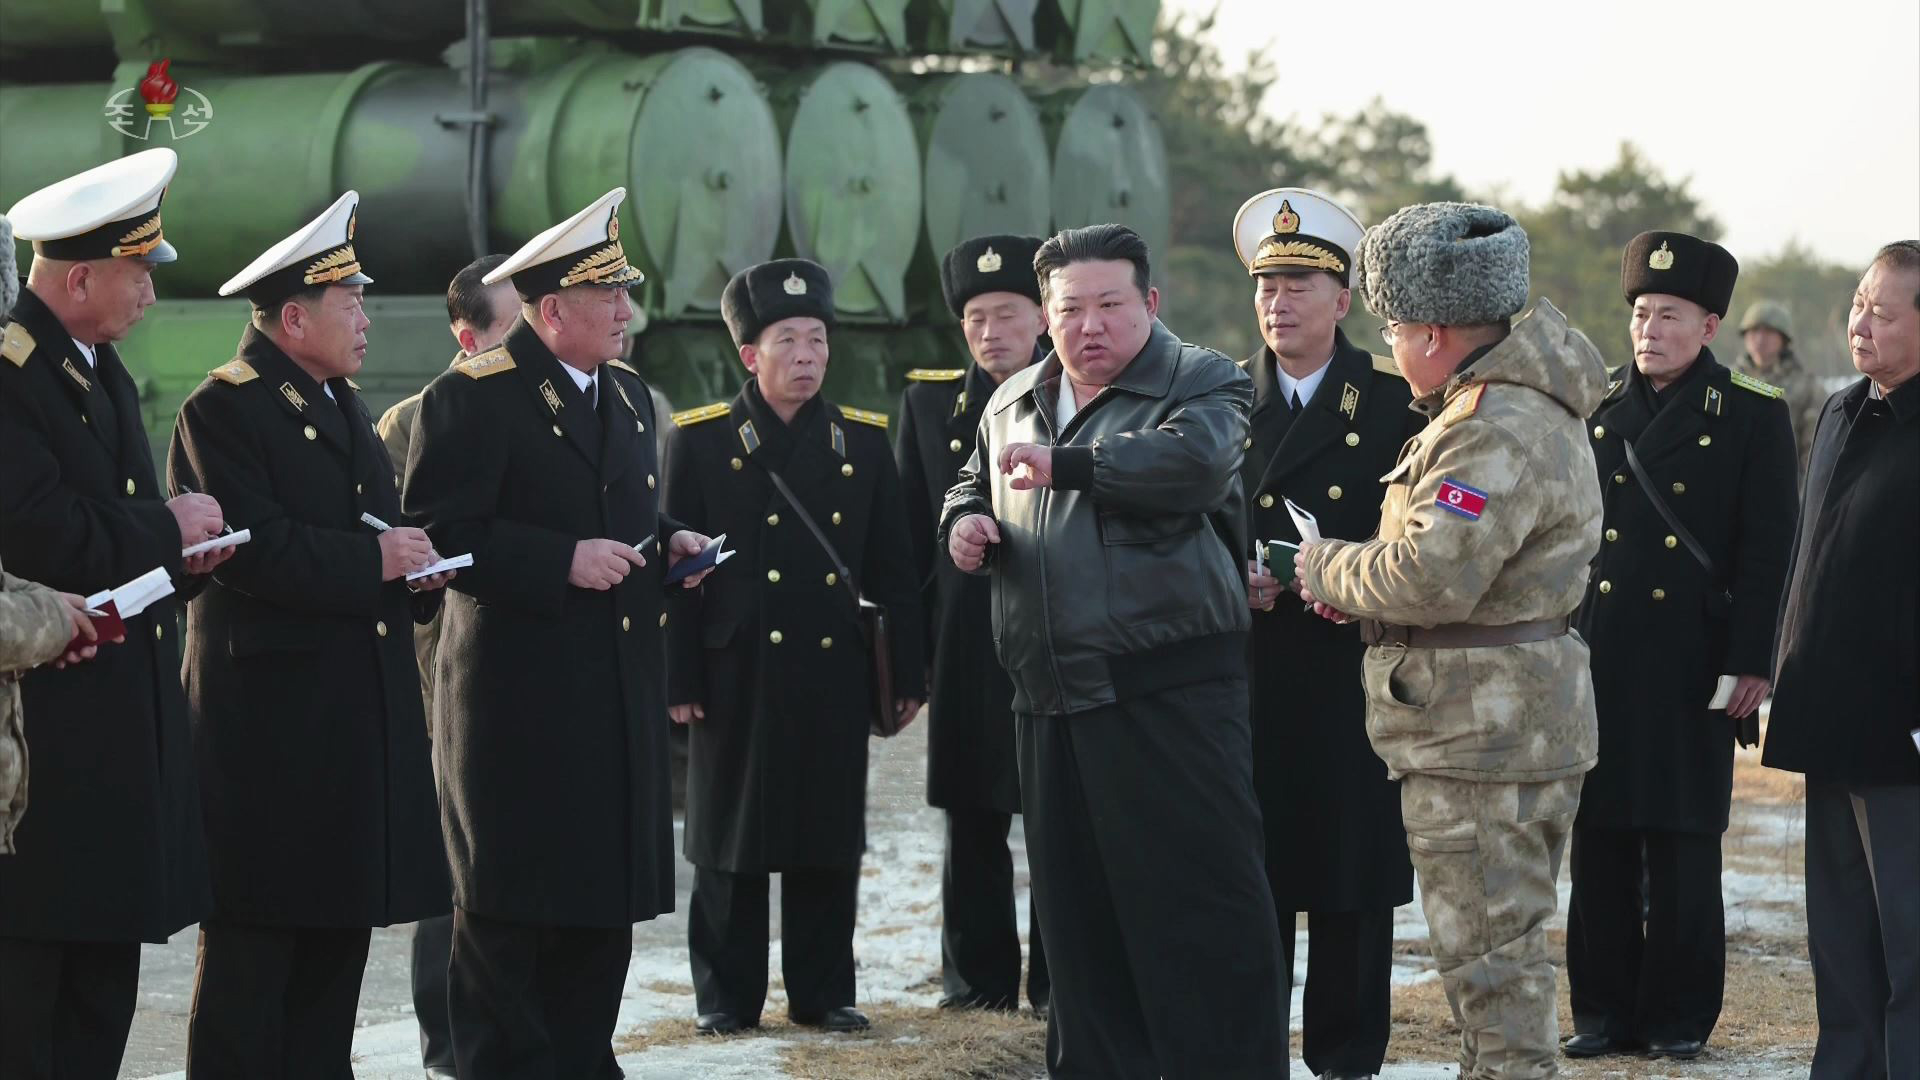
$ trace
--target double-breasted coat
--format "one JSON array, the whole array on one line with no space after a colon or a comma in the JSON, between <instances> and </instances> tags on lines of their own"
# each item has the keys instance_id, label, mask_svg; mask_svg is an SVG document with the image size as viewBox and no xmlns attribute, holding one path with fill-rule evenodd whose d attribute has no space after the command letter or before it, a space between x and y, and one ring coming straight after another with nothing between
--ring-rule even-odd
<instances>
[{"instance_id":1,"label":"double-breasted coat","mask_svg":"<svg viewBox=\"0 0 1920 1080\"><path fill-rule=\"evenodd\" d=\"M1270 609L1253 611L1249 651L1249 679L1255 787L1262 806L1268 873L1278 907L1284 911L1355 911L1399 906L1412 900L1412 871L1405 847L1398 788L1368 742L1361 665L1365 650L1355 624L1337 625L1312 613L1292 594L1283 592ZM1241 476L1247 499L1250 541L1301 540L1283 501L1289 498L1315 516L1325 538L1369 540L1378 526L1385 475L1392 470L1403 443L1426 425L1426 418L1410 409L1411 391L1390 361L1373 357L1336 330L1335 353L1314 395L1295 416L1280 390L1272 353L1265 348L1241 363L1254 382L1255 398ZM1292 578L1293 561L1287 556L1270 572L1284 582Z\"/></svg>"},{"instance_id":2,"label":"double-breasted coat","mask_svg":"<svg viewBox=\"0 0 1920 1080\"><path fill-rule=\"evenodd\" d=\"M180 408L169 457L170 487L207 493L219 502L230 527L251 533L190 603L184 677L199 763L216 917L241 924L304 927L379 927L448 912L449 888L410 630L438 607L439 593L410 594L403 580L383 581L378 534L360 515L401 522L391 462L353 383L342 377L318 383L258 329L247 327L233 361L213 370Z\"/></svg>"},{"instance_id":3,"label":"double-breasted coat","mask_svg":"<svg viewBox=\"0 0 1920 1080\"><path fill-rule=\"evenodd\" d=\"M974 363L960 370L913 373L901 397L895 455L907 511L915 575L920 583L930 661L927 801L942 809L978 809L1017 814L1020 810L1019 781L1015 756L1012 683L993 651L991 580L959 571L934 541L943 500L972 452L980 416L998 384ZM1035 363L1046 354L1036 346Z\"/></svg>"},{"instance_id":4,"label":"double-breasted coat","mask_svg":"<svg viewBox=\"0 0 1920 1080\"><path fill-rule=\"evenodd\" d=\"M716 569L698 591L673 597L669 634L670 701L702 704L705 716L690 727L685 854L696 866L738 873L857 867L863 852L870 714L869 662L855 606L835 566L767 475L776 469L846 561L863 596L889 608L895 698L921 698L924 679L917 591L899 482L881 416L812 399L784 424L750 380L732 402L682 412L667 439L667 506L674 516L712 537L725 533L736 556Z\"/></svg>"},{"instance_id":5,"label":"double-breasted coat","mask_svg":"<svg viewBox=\"0 0 1920 1080\"><path fill-rule=\"evenodd\" d=\"M1795 518L1797 461L1788 408L1776 389L1730 372L1705 349L1687 371L1659 395L1635 367L1612 373L1608 395L1587 423L1604 505L1602 540L1575 625L1590 647L1599 734L1599 760L1583 787L1578 823L1583 827L1720 833L1728 826L1735 728L1725 713L1707 709L1720 675L1770 676L1776 621L1787 572ZM1659 494L1716 565L1715 581L1661 517L1625 458L1629 440Z\"/></svg>"},{"instance_id":6,"label":"double-breasted coat","mask_svg":"<svg viewBox=\"0 0 1920 1080\"><path fill-rule=\"evenodd\" d=\"M652 397L638 374L614 361L598 367L597 408L590 404L535 332L520 320L499 347L464 360L427 387L415 423L403 499L408 518L426 528L440 553L475 557L448 586L436 659L433 726L442 784L442 815L457 906L497 920L543 925L614 928L674 909L672 826L662 656L664 559L660 553L679 525L660 515ZM657 534L646 564L606 591L575 587L568 580L577 541L605 538L636 545Z\"/></svg>"},{"instance_id":7,"label":"double-breasted coat","mask_svg":"<svg viewBox=\"0 0 1920 1080\"><path fill-rule=\"evenodd\" d=\"M0 935L46 940L157 943L205 914L209 899L198 787L184 696L179 682L178 620L182 604L177 596L161 600L127 622L125 643L102 646L93 660L63 669L39 667L20 678L26 733L33 757L32 810L14 835L18 852L0 860ZM25 289L0 339L0 555L9 571L63 591L89 596L163 566L184 589L181 533L158 482L134 383L111 344L99 345L91 366L55 315L29 288Z\"/></svg>"}]
</instances>

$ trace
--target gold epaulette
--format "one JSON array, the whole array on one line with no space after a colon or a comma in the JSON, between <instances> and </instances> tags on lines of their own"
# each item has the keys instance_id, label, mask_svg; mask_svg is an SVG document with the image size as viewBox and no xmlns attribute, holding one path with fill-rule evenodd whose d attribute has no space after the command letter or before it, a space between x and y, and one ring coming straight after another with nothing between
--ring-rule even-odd
<instances>
[{"instance_id":1,"label":"gold epaulette","mask_svg":"<svg viewBox=\"0 0 1920 1080\"><path fill-rule=\"evenodd\" d=\"M362 387L351 378L346 378L346 383L350 388L357 392L362 392Z\"/></svg>"},{"instance_id":2,"label":"gold epaulette","mask_svg":"<svg viewBox=\"0 0 1920 1080\"><path fill-rule=\"evenodd\" d=\"M841 406L840 410L843 416L848 419L884 429L889 427L889 419L886 414L852 407Z\"/></svg>"},{"instance_id":3,"label":"gold epaulette","mask_svg":"<svg viewBox=\"0 0 1920 1080\"><path fill-rule=\"evenodd\" d=\"M1738 371L1731 371L1731 377L1733 384L1766 397L1778 399L1784 398L1785 393L1783 389Z\"/></svg>"},{"instance_id":4,"label":"gold epaulette","mask_svg":"<svg viewBox=\"0 0 1920 1080\"><path fill-rule=\"evenodd\" d=\"M23 325L16 322L7 325L0 339L0 355L18 367L23 367L25 363L36 347L36 341Z\"/></svg>"},{"instance_id":5,"label":"gold epaulette","mask_svg":"<svg viewBox=\"0 0 1920 1080\"><path fill-rule=\"evenodd\" d=\"M727 415L731 405L727 402L718 402L673 413L670 418L677 427L684 427Z\"/></svg>"},{"instance_id":6,"label":"gold epaulette","mask_svg":"<svg viewBox=\"0 0 1920 1080\"><path fill-rule=\"evenodd\" d=\"M479 353L454 365L456 369L471 378L477 379L514 369L516 365L510 353L502 346Z\"/></svg>"},{"instance_id":7,"label":"gold epaulette","mask_svg":"<svg viewBox=\"0 0 1920 1080\"><path fill-rule=\"evenodd\" d=\"M909 381L924 382L941 382L959 380L965 373L965 369L931 369L917 368L908 371L906 377Z\"/></svg>"},{"instance_id":8,"label":"gold epaulette","mask_svg":"<svg viewBox=\"0 0 1920 1080\"><path fill-rule=\"evenodd\" d=\"M1488 384L1484 382L1478 382L1457 396L1452 401L1438 417L1437 422L1443 427L1450 425L1471 416L1476 412Z\"/></svg>"},{"instance_id":9,"label":"gold epaulette","mask_svg":"<svg viewBox=\"0 0 1920 1080\"><path fill-rule=\"evenodd\" d=\"M627 372L638 377L640 374L636 369L624 361L617 358L606 361L607 365Z\"/></svg>"},{"instance_id":10,"label":"gold epaulette","mask_svg":"<svg viewBox=\"0 0 1920 1080\"><path fill-rule=\"evenodd\" d=\"M1377 354L1370 354L1373 368L1378 372L1398 378L1405 379L1393 358L1389 356L1381 356Z\"/></svg>"},{"instance_id":11,"label":"gold epaulette","mask_svg":"<svg viewBox=\"0 0 1920 1080\"><path fill-rule=\"evenodd\" d=\"M240 385L258 378L258 373L246 360L236 359L229 363L209 371L208 375L213 379L235 385Z\"/></svg>"}]
</instances>

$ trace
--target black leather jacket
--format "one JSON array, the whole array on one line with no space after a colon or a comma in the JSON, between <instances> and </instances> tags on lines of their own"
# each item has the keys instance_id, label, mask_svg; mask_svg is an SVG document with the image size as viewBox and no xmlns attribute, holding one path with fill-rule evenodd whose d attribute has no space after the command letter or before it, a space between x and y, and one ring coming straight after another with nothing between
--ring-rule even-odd
<instances>
[{"instance_id":1,"label":"black leather jacket","mask_svg":"<svg viewBox=\"0 0 1920 1080\"><path fill-rule=\"evenodd\" d=\"M1249 626L1242 567L1244 500L1239 474L1253 389L1246 373L1220 353L1183 343L1157 321L1144 348L1113 382L1060 429L1055 420L1062 366L1056 354L1011 377L995 391L977 427L974 452L943 504L938 543L943 553L952 524L969 513L993 516L1002 535L980 570L993 579L993 629L997 654L1014 681L1016 712L1069 715L1176 685L1244 674L1244 636ZM1014 491L995 465L1001 448L1014 441L1053 446L1053 489Z\"/></svg>"}]
</instances>

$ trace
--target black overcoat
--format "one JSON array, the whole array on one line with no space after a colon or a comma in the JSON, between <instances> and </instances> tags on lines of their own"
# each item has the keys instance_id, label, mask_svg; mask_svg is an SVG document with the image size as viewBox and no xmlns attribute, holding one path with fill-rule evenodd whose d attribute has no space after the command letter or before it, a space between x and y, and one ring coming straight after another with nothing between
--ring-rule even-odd
<instances>
[{"instance_id":1,"label":"black overcoat","mask_svg":"<svg viewBox=\"0 0 1920 1080\"><path fill-rule=\"evenodd\" d=\"M382 583L378 533L360 518L367 513L391 525L402 521L391 462L353 383L343 377L317 383L264 334L249 326L232 361L213 371L180 408L169 457L170 488L208 493L220 503L229 527L252 534L190 603L184 677L199 764L216 918L243 924L306 927L364 927L406 922L450 911L449 888L412 642L412 624L437 609L439 593L410 594L402 580Z\"/></svg>"},{"instance_id":2,"label":"black overcoat","mask_svg":"<svg viewBox=\"0 0 1920 1080\"><path fill-rule=\"evenodd\" d=\"M1599 760L1583 784L1578 824L1586 828L1630 828L1718 834L1728 823L1735 727L1725 713L1707 709L1721 674L1769 676L1776 620L1792 541L1797 462L1787 403L1761 385L1735 377L1705 349L1689 369L1656 398L1647 380L1632 366L1614 374L1615 384L1588 424L1604 502L1603 538L1575 624L1590 647L1599 734ZM1712 580L1661 517L1625 459L1629 439L1659 494L1716 565L1718 581ZM1718 598L1723 588L1732 593L1731 605Z\"/></svg>"},{"instance_id":3,"label":"black overcoat","mask_svg":"<svg viewBox=\"0 0 1920 1080\"><path fill-rule=\"evenodd\" d=\"M667 439L668 510L708 536L725 533L736 556L709 576L700 590L675 596L669 630L670 701L700 702L706 714L690 730L685 854L697 866L743 873L857 866L863 852L869 728L869 665L853 603L833 564L769 479L767 469L777 469L847 562L863 595L887 607L896 627L892 651L896 698L920 698L924 680L917 592L897 474L880 417L813 400L801 407L790 426L779 419L750 380L731 404L681 413Z\"/></svg>"},{"instance_id":4,"label":"black overcoat","mask_svg":"<svg viewBox=\"0 0 1920 1080\"><path fill-rule=\"evenodd\" d=\"M991 580L959 571L934 542L943 500L973 450L975 428L997 383L975 364L950 372L926 372L903 390L894 451L907 511L916 577L920 583L930 661L927 800L933 807L1019 813L1020 803L1012 708L1013 686L993 649ZM1036 348L1036 361L1046 354Z\"/></svg>"},{"instance_id":5,"label":"black overcoat","mask_svg":"<svg viewBox=\"0 0 1920 1080\"><path fill-rule=\"evenodd\" d=\"M179 682L178 622L181 601L169 596L128 622L125 644L103 646L94 660L63 669L43 666L22 677L21 691L30 758L31 806L16 832L17 853L0 859L0 934L32 939L156 943L203 916L209 900L202 822L185 698ZM142 422L138 389L111 345L100 345L92 368L59 321L30 289L25 288L0 338L0 558L13 574L85 596L165 566L183 590L180 531L159 484Z\"/></svg>"},{"instance_id":6,"label":"black overcoat","mask_svg":"<svg viewBox=\"0 0 1920 1080\"><path fill-rule=\"evenodd\" d=\"M404 493L407 517L425 527L443 555L473 553L475 564L455 577L444 604L433 703L444 824L456 905L499 920L541 925L613 928L674 909L672 826L662 656L664 559L659 552L679 525L657 514L659 485L651 394L637 373L613 362L600 366L597 411L523 320L512 327L501 347L463 361L428 385L416 420ZM635 544L657 534L646 565L606 592L572 586L568 578L577 541L604 538Z\"/></svg>"},{"instance_id":7,"label":"black overcoat","mask_svg":"<svg viewBox=\"0 0 1920 1080\"><path fill-rule=\"evenodd\" d=\"M1400 813L1399 790L1367 739L1361 662L1364 651L1356 625L1337 625L1306 611L1296 595L1284 591L1269 611L1253 611L1249 651L1249 678L1255 783L1265 825L1267 873L1280 911L1355 911L1399 906L1412 900L1412 876ZM1300 542L1283 500L1289 498L1316 516L1324 537L1365 541L1377 528L1384 488L1379 479L1393 468L1401 447L1427 420L1408 408L1412 392L1389 360L1377 360L1336 332L1335 353L1322 381L1297 418L1282 398L1272 354L1265 348L1242 363L1255 384L1255 399L1241 475L1247 496L1249 540ZM1274 577L1290 581L1293 561L1286 557Z\"/></svg>"}]
</instances>

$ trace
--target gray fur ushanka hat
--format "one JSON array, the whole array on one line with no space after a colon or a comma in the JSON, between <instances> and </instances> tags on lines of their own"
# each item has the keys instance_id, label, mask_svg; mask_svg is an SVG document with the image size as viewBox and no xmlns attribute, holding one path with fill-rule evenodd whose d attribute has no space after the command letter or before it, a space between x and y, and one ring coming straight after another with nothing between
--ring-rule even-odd
<instances>
[{"instance_id":1,"label":"gray fur ushanka hat","mask_svg":"<svg viewBox=\"0 0 1920 1080\"><path fill-rule=\"evenodd\" d=\"M1525 308L1529 290L1529 242L1524 229L1507 213L1486 205L1438 201L1405 207L1365 233L1358 255L1358 281L1366 307L1376 316L1393 322L1462 326L1499 322L1510 318Z\"/></svg>"}]
</instances>

